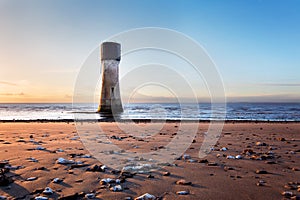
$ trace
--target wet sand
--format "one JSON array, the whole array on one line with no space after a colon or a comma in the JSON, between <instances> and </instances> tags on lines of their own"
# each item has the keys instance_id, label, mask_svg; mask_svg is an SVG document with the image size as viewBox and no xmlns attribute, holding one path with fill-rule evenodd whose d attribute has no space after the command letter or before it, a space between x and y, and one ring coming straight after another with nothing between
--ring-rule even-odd
<instances>
[{"instance_id":1,"label":"wet sand","mask_svg":"<svg viewBox=\"0 0 300 200\"><path fill-rule=\"evenodd\" d=\"M109 168L104 170L95 166L101 167L102 163L93 157L88 157L89 153L81 142L74 123L0 123L0 161L6 160L9 164L5 167L11 170L5 175L14 181L5 186L0 186L0 195L9 199L33 199L39 196L43 196L49 199L87 199L95 194L95 199L134 199L146 193L151 194L160 199L265 199L300 198L300 123L249 123L231 122L225 124L220 138L211 153L204 158L198 158L199 149L202 143L204 135L207 130L208 123L199 123L199 129L193 142L186 152L184 157L177 160L172 164L154 172L142 174L123 174ZM167 123L160 133L149 139L141 139L121 132L114 122L101 122L101 126L107 131L112 142L129 151L155 151L167 144L171 137L175 137L179 122ZM101 180L107 178L120 179L121 183L104 184ZM56 163L60 157L78 163L62 164ZM53 194L42 194L46 187L52 188ZM121 186L122 191L112 191L117 184ZM175 194L180 191L187 191L185 195ZM59 178L61 182L53 183L54 178ZM180 184L175 182L183 179ZM142 127L147 123L140 123Z\"/></svg>"}]
</instances>

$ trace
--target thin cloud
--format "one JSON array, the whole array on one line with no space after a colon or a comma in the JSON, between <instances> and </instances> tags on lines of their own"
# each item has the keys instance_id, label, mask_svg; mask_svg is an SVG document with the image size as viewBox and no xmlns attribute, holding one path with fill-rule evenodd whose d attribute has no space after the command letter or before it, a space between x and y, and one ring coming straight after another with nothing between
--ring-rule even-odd
<instances>
[{"instance_id":1,"label":"thin cloud","mask_svg":"<svg viewBox=\"0 0 300 200\"><path fill-rule=\"evenodd\" d=\"M17 86L17 84L11 82L1 81L0 80L0 84L5 85L13 86Z\"/></svg>"},{"instance_id":2,"label":"thin cloud","mask_svg":"<svg viewBox=\"0 0 300 200\"><path fill-rule=\"evenodd\" d=\"M0 93L0 96L22 96L26 95L22 92L20 93Z\"/></svg>"},{"instance_id":3,"label":"thin cloud","mask_svg":"<svg viewBox=\"0 0 300 200\"><path fill-rule=\"evenodd\" d=\"M265 84L261 84L259 85L266 86L270 86L285 87L299 87L300 85L300 83L263 83Z\"/></svg>"}]
</instances>

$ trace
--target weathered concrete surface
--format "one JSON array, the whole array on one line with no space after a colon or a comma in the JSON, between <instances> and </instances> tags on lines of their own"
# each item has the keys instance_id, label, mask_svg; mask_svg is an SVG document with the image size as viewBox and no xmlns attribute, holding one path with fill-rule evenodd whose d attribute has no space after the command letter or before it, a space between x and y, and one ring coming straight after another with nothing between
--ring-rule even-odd
<instances>
[{"instance_id":1,"label":"weathered concrete surface","mask_svg":"<svg viewBox=\"0 0 300 200\"><path fill-rule=\"evenodd\" d=\"M103 113L119 113L123 111L122 104L120 96L119 83L119 64L121 57L121 47L119 43L110 42L106 42L101 44L101 53L102 75L102 88L99 109L98 107L98 112Z\"/></svg>"}]
</instances>

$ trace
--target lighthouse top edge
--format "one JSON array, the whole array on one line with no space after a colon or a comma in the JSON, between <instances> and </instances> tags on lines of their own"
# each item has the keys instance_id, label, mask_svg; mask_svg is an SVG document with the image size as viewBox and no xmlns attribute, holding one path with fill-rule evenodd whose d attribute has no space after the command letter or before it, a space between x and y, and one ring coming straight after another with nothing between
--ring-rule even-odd
<instances>
[{"instance_id":1,"label":"lighthouse top edge","mask_svg":"<svg viewBox=\"0 0 300 200\"><path fill-rule=\"evenodd\" d=\"M104 60L115 60L120 61L121 59L121 45L120 43L112 42L103 42L101 45L101 61Z\"/></svg>"}]
</instances>

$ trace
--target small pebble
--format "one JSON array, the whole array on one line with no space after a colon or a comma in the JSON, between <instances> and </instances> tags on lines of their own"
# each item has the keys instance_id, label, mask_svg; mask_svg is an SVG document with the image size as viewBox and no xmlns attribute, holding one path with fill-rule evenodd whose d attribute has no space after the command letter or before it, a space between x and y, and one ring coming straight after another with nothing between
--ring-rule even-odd
<instances>
[{"instance_id":1,"label":"small pebble","mask_svg":"<svg viewBox=\"0 0 300 200\"><path fill-rule=\"evenodd\" d=\"M35 150L45 150L46 148L41 146L39 146L35 148L37 149Z\"/></svg>"},{"instance_id":2,"label":"small pebble","mask_svg":"<svg viewBox=\"0 0 300 200\"><path fill-rule=\"evenodd\" d=\"M151 174L146 177L148 178L153 178L155 177Z\"/></svg>"},{"instance_id":3,"label":"small pebble","mask_svg":"<svg viewBox=\"0 0 300 200\"><path fill-rule=\"evenodd\" d=\"M188 195L190 193L187 191L177 191L176 194L179 195Z\"/></svg>"},{"instance_id":4,"label":"small pebble","mask_svg":"<svg viewBox=\"0 0 300 200\"><path fill-rule=\"evenodd\" d=\"M182 156L182 160L186 160L191 159L191 156L187 154L185 154Z\"/></svg>"},{"instance_id":5,"label":"small pebble","mask_svg":"<svg viewBox=\"0 0 300 200\"><path fill-rule=\"evenodd\" d=\"M72 160L68 160L60 157L59 159L58 157L57 163L60 164L72 164L76 163Z\"/></svg>"},{"instance_id":6,"label":"small pebble","mask_svg":"<svg viewBox=\"0 0 300 200\"><path fill-rule=\"evenodd\" d=\"M235 159L235 156L228 155L226 158L227 159Z\"/></svg>"},{"instance_id":7,"label":"small pebble","mask_svg":"<svg viewBox=\"0 0 300 200\"><path fill-rule=\"evenodd\" d=\"M255 173L258 174L267 174L269 173L265 170L256 170Z\"/></svg>"},{"instance_id":8,"label":"small pebble","mask_svg":"<svg viewBox=\"0 0 300 200\"><path fill-rule=\"evenodd\" d=\"M289 191L285 191L281 193L284 197L292 197L293 195L293 193Z\"/></svg>"},{"instance_id":9,"label":"small pebble","mask_svg":"<svg viewBox=\"0 0 300 200\"><path fill-rule=\"evenodd\" d=\"M176 184L179 185L190 185L193 184L189 181L187 181L183 179L176 181Z\"/></svg>"},{"instance_id":10,"label":"small pebble","mask_svg":"<svg viewBox=\"0 0 300 200\"><path fill-rule=\"evenodd\" d=\"M286 139L281 137L277 138L278 141L286 141Z\"/></svg>"},{"instance_id":11,"label":"small pebble","mask_svg":"<svg viewBox=\"0 0 300 200\"><path fill-rule=\"evenodd\" d=\"M267 144L263 142L256 142L256 146L267 146Z\"/></svg>"},{"instance_id":12,"label":"small pebble","mask_svg":"<svg viewBox=\"0 0 300 200\"><path fill-rule=\"evenodd\" d=\"M115 192L122 191L123 190L121 186L122 185L118 185L111 187L110 190Z\"/></svg>"},{"instance_id":13,"label":"small pebble","mask_svg":"<svg viewBox=\"0 0 300 200\"><path fill-rule=\"evenodd\" d=\"M209 166L218 166L218 164L214 162L210 162L206 164Z\"/></svg>"},{"instance_id":14,"label":"small pebble","mask_svg":"<svg viewBox=\"0 0 300 200\"><path fill-rule=\"evenodd\" d=\"M48 200L48 198L47 197L39 196L34 198L36 199L34 200Z\"/></svg>"},{"instance_id":15,"label":"small pebble","mask_svg":"<svg viewBox=\"0 0 300 200\"><path fill-rule=\"evenodd\" d=\"M257 184L255 185L260 186L265 186L265 181L263 180L259 180Z\"/></svg>"},{"instance_id":16,"label":"small pebble","mask_svg":"<svg viewBox=\"0 0 300 200\"><path fill-rule=\"evenodd\" d=\"M116 180L109 178L105 178L107 179L101 179L100 182L101 185L105 185L109 183L114 183L115 181Z\"/></svg>"},{"instance_id":17,"label":"small pebble","mask_svg":"<svg viewBox=\"0 0 300 200\"><path fill-rule=\"evenodd\" d=\"M91 199L95 198L95 194L93 193L88 193L90 194L86 194L85 196L87 199Z\"/></svg>"},{"instance_id":18,"label":"small pebble","mask_svg":"<svg viewBox=\"0 0 300 200\"><path fill-rule=\"evenodd\" d=\"M54 193L53 192L51 188L50 187L46 187L44 191L43 190L43 194L49 195Z\"/></svg>"},{"instance_id":19,"label":"small pebble","mask_svg":"<svg viewBox=\"0 0 300 200\"><path fill-rule=\"evenodd\" d=\"M228 149L229 148L223 147L219 150L222 151L227 151Z\"/></svg>"},{"instance_id":20,"label":"small pebble","mask_svg":"<svg viewBox=\"0 0 300 200\"><path fill-rule=\"evenodd\" d=\"M165 172L164 171L163 176L169 176L170 174L170 172Z\"/></svg>"}]
</instances>

